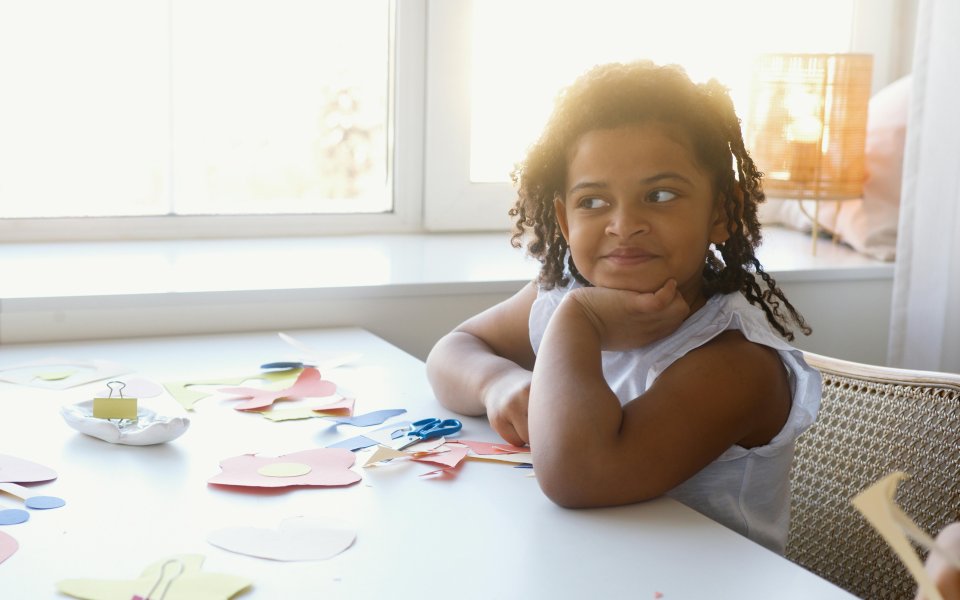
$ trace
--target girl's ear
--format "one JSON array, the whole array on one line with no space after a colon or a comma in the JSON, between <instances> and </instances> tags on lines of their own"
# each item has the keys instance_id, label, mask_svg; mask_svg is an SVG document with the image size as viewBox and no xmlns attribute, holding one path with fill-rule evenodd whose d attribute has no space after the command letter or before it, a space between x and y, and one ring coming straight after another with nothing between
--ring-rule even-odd
<instances>
[{"instance_id":1,"label":"girl's ear","mask_svg":"<svg viewBox=\"0 0 960 600\"><path fill-rule=\"evenodd\" d=\"M559 194L554 196L554 208L557 222L564 238L569 243L567 214L566 216L565 204Z\"/></svg>"},{"instance_id":2,"label":"girl's ear","mask_svg":"<svg viewBox=\"0 0 960 600\"><path fill-rule=\"evenodd\" d=\"M712 244L721 244L729 239L729 233L727 227L729 220L726 208L726 196L722 193L718 193L713 209L709 239ZM735 184L732 188L732 193L737 199L738 206L742 206L742 190Z\"/></svg>"}]
</instances>

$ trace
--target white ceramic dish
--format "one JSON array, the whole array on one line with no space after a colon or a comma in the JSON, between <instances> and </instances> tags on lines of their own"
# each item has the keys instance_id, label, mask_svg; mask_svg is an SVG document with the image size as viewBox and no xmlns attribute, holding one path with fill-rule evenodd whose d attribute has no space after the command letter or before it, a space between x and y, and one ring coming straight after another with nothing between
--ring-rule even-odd
<instances>
[{"instance_id":1,"label":"white ceramic dish","mask_svg":"<svg viewBox=\"0 0 960 600\"><path fill-rule=\"evenodd\" d=\"M112 443L130 445L152 445L174 440L186 431L190 422L187 417L170 417L158 415L153 411L139 406L137 421L127 420L122 421L97 418L93 417L93 399L79 403L62 406L60 411L62 416L69 426L82 433Z\"/></svg>"}]
</instances>

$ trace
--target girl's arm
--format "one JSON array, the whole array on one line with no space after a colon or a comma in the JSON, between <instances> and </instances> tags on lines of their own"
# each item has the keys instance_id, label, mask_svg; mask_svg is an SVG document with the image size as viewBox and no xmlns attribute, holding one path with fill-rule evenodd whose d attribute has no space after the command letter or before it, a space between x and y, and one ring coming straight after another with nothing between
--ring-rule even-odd
<instances>
[{"instance_id":1,"label":"girl's arm","mask_svg":"<svg viewBox=\"0 0 960 600\"><path fill-rule=\"evenodd\" d=\"M510 298L469 319L438 341L427 358L427 376L438 399L445 407L459 413L469 415L487 415L493 428L509 443L522 446L528 442L527 417L527 404L535 356L529 340L529 321L530 310L537 293L536 285L530 283Z\"/></svg>"},{"instance_id":2,"label":"girl's arm","mask_svg":"<svg viewBox=\"0 0 960 600\"><path fill-rule=\"evenodd\" d=\"M626 504L659 496L695 474L735 443L748 447L765 444L780 431L790 411L790 392L784 367L774 350L749 342L738 331L728 331L676 361L660 375L646 392L622 407L603 378L600 349L621 348L630 335L620 324L625 320L623 305L611 310L609 300L620 292L594 289L574 292L564 299L547 328L534 373L529 407L531 444L538 481L546 494L561 506L577 507Z\"/></svg>"}]
</instances>

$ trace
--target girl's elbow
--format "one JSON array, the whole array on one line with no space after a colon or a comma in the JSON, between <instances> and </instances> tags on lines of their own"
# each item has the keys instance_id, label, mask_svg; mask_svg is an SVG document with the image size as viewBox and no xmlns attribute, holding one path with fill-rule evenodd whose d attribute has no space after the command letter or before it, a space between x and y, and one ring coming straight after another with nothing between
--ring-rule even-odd
<instances>
[{"instance_id":1,"label":"girl's elbow","mask_svg":"<svg viewBox=\"0 0 960 600\"><path fill-rule=\"evenodd\" d=\"M583 477L590 470L578 470L565 472L561 469L540 469L535 465L535 473L542 491L552 502L564 508L574 509L595 508L630 504L649 500L660 496L667 490L661 489L657 486L644 484L643 481L629 481L611 474L607 477Z\"/></svg>"}]
</instances>

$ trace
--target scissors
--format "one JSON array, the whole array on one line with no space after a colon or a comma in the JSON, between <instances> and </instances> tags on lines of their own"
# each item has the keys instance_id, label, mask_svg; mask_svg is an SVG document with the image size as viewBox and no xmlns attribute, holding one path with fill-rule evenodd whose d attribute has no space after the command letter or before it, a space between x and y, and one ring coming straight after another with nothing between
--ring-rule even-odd
<instances>
[{"instance_id":1,"label":"scissors","mask_svg":"<svg viewBox=\"0 0 960 600\"><path fill-rule=\"evenodd\" d=\"M406 432L402 439L398 440L398 445L393 446L397 450L402 450L412 445L427 439L431 439L456 433L462 429L462 423L456 419L450 419L426 418L412 423L410 431Z\"/></svg>"}]
</instances>

